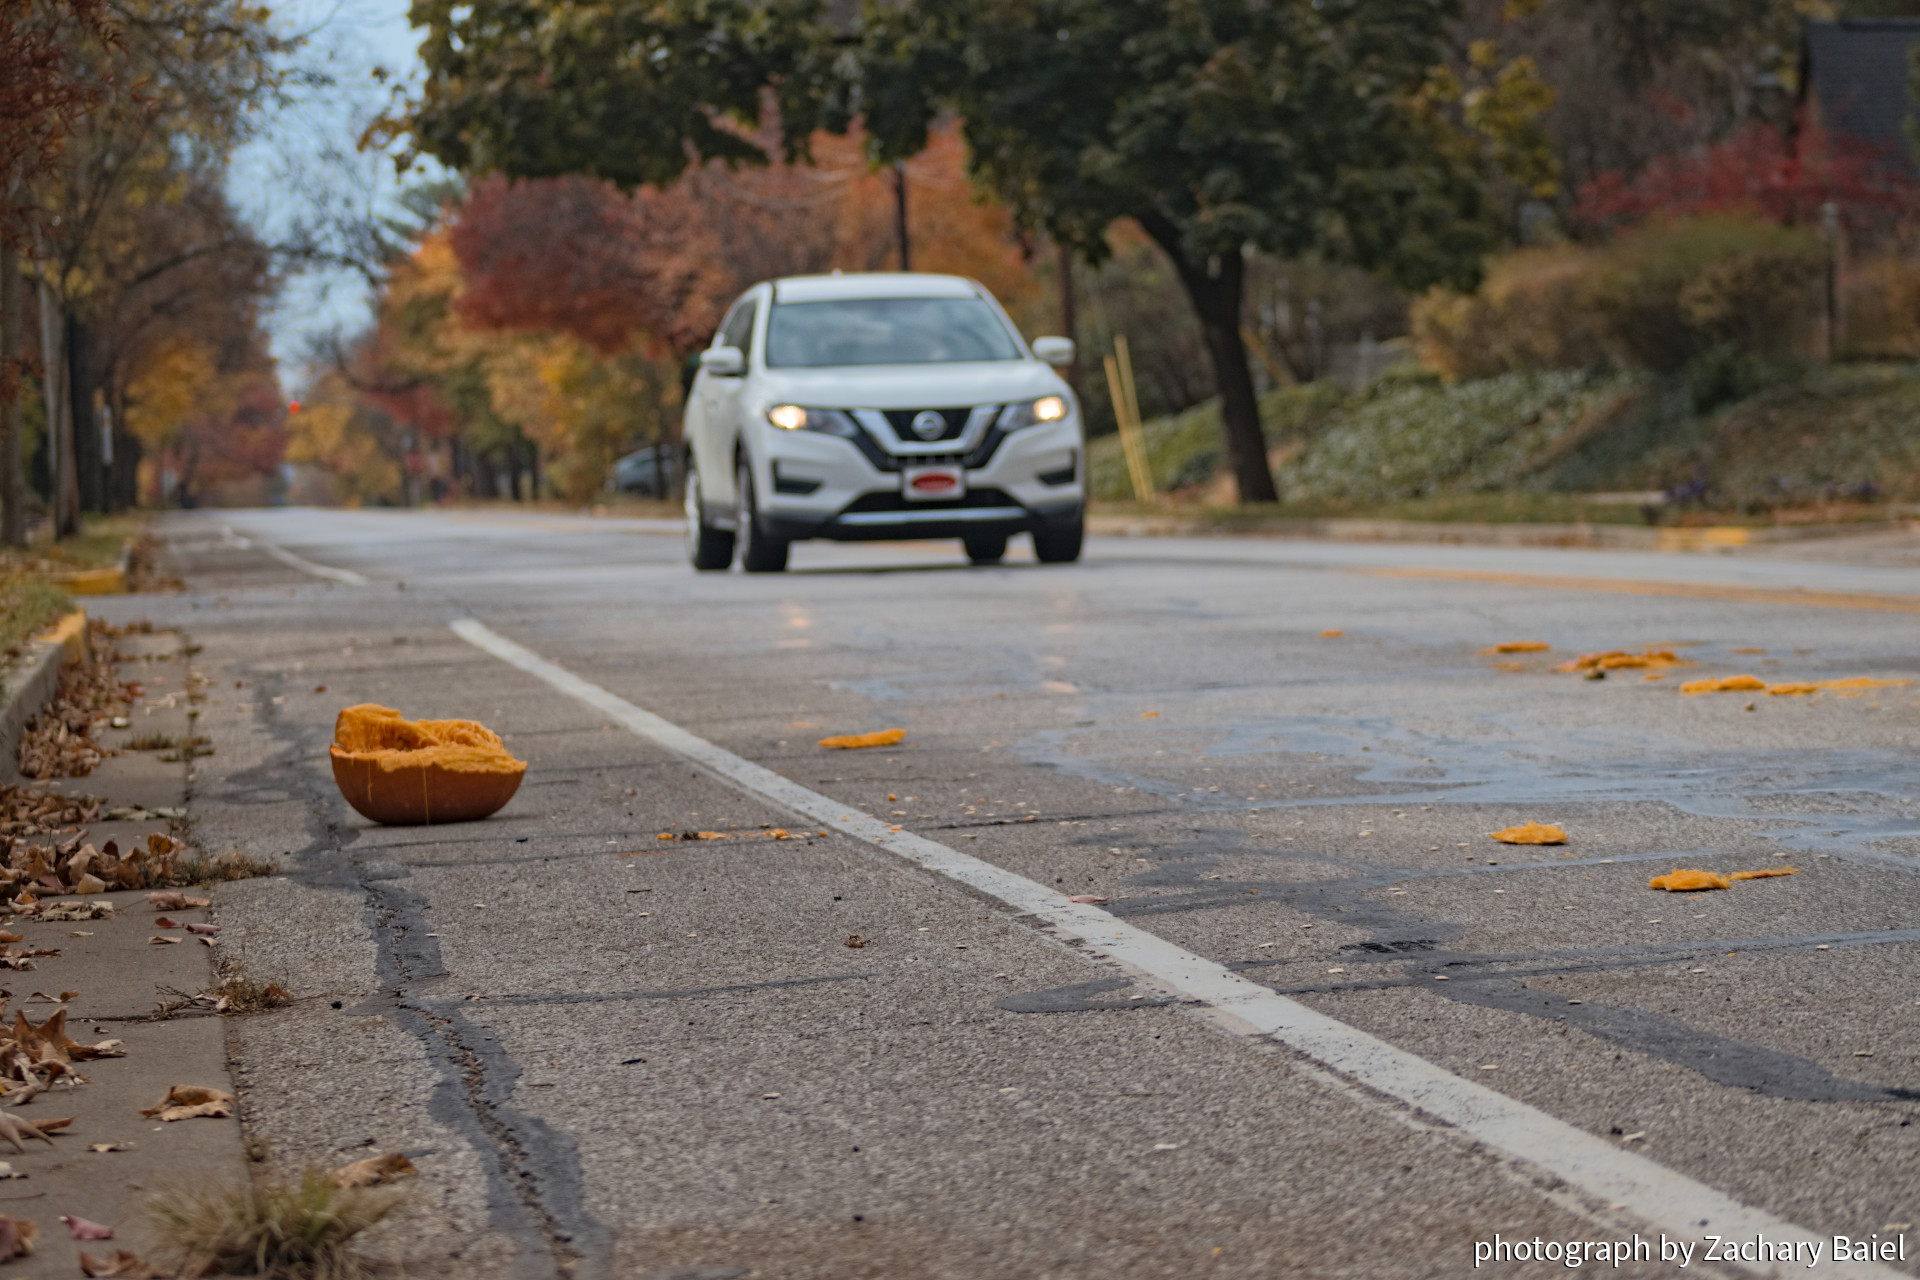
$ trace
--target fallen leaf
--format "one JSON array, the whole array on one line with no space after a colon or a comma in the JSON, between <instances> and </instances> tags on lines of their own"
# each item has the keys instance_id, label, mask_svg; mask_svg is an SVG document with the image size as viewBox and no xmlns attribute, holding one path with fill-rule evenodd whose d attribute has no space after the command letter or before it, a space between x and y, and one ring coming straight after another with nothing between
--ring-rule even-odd
<instances>
[{"instance_id":1,"label":"fallen leaf","mask_svg":"<svg viewBox=\"0 0 1920 1280\"><path fill-rule=\"evenodd\" d=\"M37 918L46 922L81 921L109 918L114 914L114 904L110 901L83 902L79 900L39 904L36 914Z\"/></svg>"},{"instance_id":2,"label":"fallen leaf","mask_svg":"<svg viewBox=\"0 0 1920 1280\"><path fill-rule=\"evenodd\" d=\"M165 916L159 916L153 922L155 927L171 929L182 927L182 922L176 921L169 917Z\"/></svg>"},{"instance_id":3,"label":"fallen leaf","mask_svg":"<svg viewBox=\"0 0 1920 1280\"><path fill-rule=\"evenodd\" d=\"M1068 896L1068 902L1086 904L1096 904L1109 902L1109 897L1091 894L1082 894Z\"/></svg>"},{"instance_id":4,"label":"fallen leaf","mask_svg":"<svg viewBox=\"0 0 1920 1280\"><path fill-rule=\"evenodd\" d=\"M177 891L157 891L147 893L147 903L150 908L161 911L191 909L210 906L210 899L189 896Z\"/></svg>"},{"instance_id":5,"label":"fallen leaf","mask_svg":"<svg viewBox=\"0 0 1920 1280\"><path fill-rule=\"evenodd\" d=\"M65 1003L77 998L80 992L76 991L62 991L59 995L59 1002Z\"/></svg>"},{"instance_id":6,"label":"fallen leaf","mask_svg":"<svg viewBox=\"0 0 1920 1280\"><path fill-rule=\"evenodd\" d=\"M219 1118L232 1116L235 1102L233 1095L220 1090L205 1087L174 1085L155 1106L141 1111L141 1116L169 1121L200 1117Z\"/></svg>"},{"instance_id":7,"label":"fallen leaf","mask_svg":"<svg viewBox=\"0 0 1920 1280\"><path fill-rule=\"evenodd\" d=\"M84 1240L102 1240L114 1238L114 1231L112 1227L97 1223L75 1215L60 1215L59 1220L67 1226L75 1239Z\"/></svg>"},{"instance_id":8,"label":"fallen leaf","mask_svg":"<svg viewBox=\"0 0 1920 1280\"><path fill-rule=\"evenodd\" d=\"M334 1184L344 1189L385 1184L412 1175L418 1171L403 1153L391 1153L386 1155L366 1158L349 1164L332 1172L329 1177Z\"/></svg>"},{"instance_id":9,"label":"fallen leaf","mask_svg":"<svg viewBox=\"0 0 1920 1280\"><path fill-rule=\"evenodd\" d=\"M1686 682L1681 685L1680 692L1688 696L1725 692L1759 691L1767 689L1767 683L1751 675L1737 675L1718 679L1710 679Z\"/></svg>"},{"instance_id":10,"label":"fallen leaf","mask_svg":"<svg viewBox=\"0 0 1920 1280\"><path fill-rule=\"evenodd\" d=\"M169 935L153 935L148 938L149 945L178 944L185 940L181 937Z\"/></svg>"},{"instance_id":11,"label":"fallen leaf","mask_svg":"<svg viewBox=\"0 0 1920 1280\"><path fill-rule=\"evenodd\" d=\"M15 1113L0 1111L0 1139L11 1143L16 1151L25 1152L24 1139L33 1139L53 1145L50 1137L38 1127Z\"/></svg>"},{"instance_id":12,"label":"fallen leaf","mask_svg":"<svg viewBox=\"0 0 1920 1280\"><path fill-rule=\"evenodd\" d=\"M1551 647L1547 642L1529 641L1510 641L1499 643L1480 652L1484 654L1505 654L1548 651Z\"/></svg>"},{"instance_id":13,"label":"fallen leaf","mask_svg":"<svg viewBox=\"0 0 1920 1280\"><path fill-rule=\"evenodd\" d=\"M188 923L183 926L187 932L191 934L212 936L218 934L221 930L221 926L208 923Z\"/></svg>"},{"instance_id":14,"label":"fallen leaf","mask_svg":"<svg viewBox=\"0 0 1920 1280\"><path fill-rule=\"evenodd\" d=\"M1556 826L1542 824L1530 820L1526 824L1489 833L1490 838L1503 843L1521 845L1550 845L1566 843L1567 835L1562 829Z\"/></svg>"},{"instance_id":15,"label":"fallen leaf","mask_svg":"<svg viewBox=\"0 0 1920 1280\"><path fill-rule=\"evenodd\" d=\"M1732 886L1730 878L1708 871L1674 869L1670 874L1653 878L1648 884L1651 889L1680 892L1721 889L1728 889Z\"/></svg>"},{"instance_id":16,"label":"fallen leaf","mask_svg":"<svg viewBox=\"0 0 1920 1280\"><path fill-rule=\"evenodd\" d=\"M91 895L105 892L107 888L106 882L91 873L82 874L71 890L78 895Z\"/></svg>"},{"instance_id":17,"label":"fallen leaf","mask_svg":"<svg viewBox=\"0 0 1920 1280\"><path fill-rule=\"evenodd\" d=\"M860 935L850 935L843 945L849 948L859 949L863 948L867 945L867 941Z\"/></svg>"},{"instance_id":18,"label":"fallen leaf","mask_svg":"<svg viewBox=\"0 0 1920 1280\"><path fill-rule=\"evenodd\" d=\"M833 736L821 739L818 745L825 748L844 749L860 749L895 745L904 739L906 732L903 728L892 728L871 733Z\"/></svg>"},{"instance_id":19,"label":"fallen leaf","mask_svg":"<svg viewBox=\"0 0 1920 1280\"><path fill-rule=\"evenodd\" d=\"M0 1212L0 1262L10 1261L19 1257L30 1256L34 1251L34 1243L37 1232L37 1225L29 1220L16 1219Z\"/></svg>"},{"instance_id":20,"label":"fallen leaf","mask_svg":"<svg viewBox=\"0 0 1920 1280\"><path fill-rule=\"evenodd\" d=\"M1790 876L1798 873L1798 869L1791 867L1782 867L1759 870L1735 872L1730 874L1729 879L1734 880L1744 880Z\"/></svg>"},{"instance_id":21,"label":"fallen leaf","mask_svg":"<svg viewBox=\"0 0 1920 1280\"><path fill-rule=\"evenodd\" d=\"M170 1274L143 1259L130 1250L117 1250L112 1258L97 1258L84 1252L78 1255L83 1276L106 1278L114 1280L164 1280Z\"/></svg>"}]
</instances>

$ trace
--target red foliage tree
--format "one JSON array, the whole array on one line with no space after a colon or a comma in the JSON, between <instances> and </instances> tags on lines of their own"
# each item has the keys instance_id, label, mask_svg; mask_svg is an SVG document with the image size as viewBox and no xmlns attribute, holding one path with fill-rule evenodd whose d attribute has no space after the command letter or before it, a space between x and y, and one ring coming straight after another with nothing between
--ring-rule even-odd
<instances>
[{"instance_id":1,"label":"red foliage tree","mask_svg":"<svg viewBox=\"0 0 1920 1280\"><path fill-rule=\"evenodd\" d=\"M1854 233L1885 231L1920 210L1920 186L1899 157L1878 146L1804 123L1792 135L1766 124L1752 124L1722 142L1694 151L1660 157L1631 178L1616 172L1604 173L1578 191L1574 216L1577 223L1596 230L1628 225L1654 218L1716 213L1747 213L1787 225L1816 225L1822 206L1832 202Z\"/></svg>"}]
</instances>

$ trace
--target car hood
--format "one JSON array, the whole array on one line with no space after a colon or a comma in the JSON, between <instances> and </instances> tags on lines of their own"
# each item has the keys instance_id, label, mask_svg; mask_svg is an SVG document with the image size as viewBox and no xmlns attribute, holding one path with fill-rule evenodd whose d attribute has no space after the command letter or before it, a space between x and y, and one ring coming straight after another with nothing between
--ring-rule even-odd
<instances>
[{"instance_id":1,"label":"car hood","mask_svg":"<svg viewBox=\"0 0 1920 1280\"><path fill-rule=\"evenodd\" d=\"M1066 385L1051 367L1035 360L991 362L765 370L756 388L768 404L789 402L812 408L881 409L953 408L1030 399L1067 392Z\"/></svg>"}]
</instances>

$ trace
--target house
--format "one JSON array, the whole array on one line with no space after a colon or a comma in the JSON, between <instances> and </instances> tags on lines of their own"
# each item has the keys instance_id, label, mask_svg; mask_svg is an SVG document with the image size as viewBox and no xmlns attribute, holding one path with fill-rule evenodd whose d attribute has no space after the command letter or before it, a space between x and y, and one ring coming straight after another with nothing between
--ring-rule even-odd
<instances>
[{"instance_id":1,"label":"house","mask_svg":"<svg viewBox=\"0 0 1920 1280\"><path fill-rule=\"evenodd\" d=\"M1911 175L1920 173L1908 125L1916 119L1915 103L1909 92L1912 52L1920 40L1920 17L1809 22L1805 28L1800 64L1800 101L1808 124L1831 131L1838 139L1865 143L1883 162Z\"/></svg>"}]
</instances>

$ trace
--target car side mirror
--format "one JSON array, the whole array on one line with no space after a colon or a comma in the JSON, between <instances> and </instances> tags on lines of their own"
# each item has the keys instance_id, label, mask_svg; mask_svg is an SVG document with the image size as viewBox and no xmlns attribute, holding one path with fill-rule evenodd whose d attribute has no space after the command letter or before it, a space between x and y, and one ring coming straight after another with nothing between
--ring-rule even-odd
<instances>
[{"instance_id":1,"label":"car side mirror","mask_svg":"<svg viewBox=\"0 0 1920 1280\"><path fill-rule=\"evenodd\" d=\"M1075 358L1075 344L1072 339L1055 336L1043 336L1035 339L1031 345L1033 353L1038 359L1056 368L1071 365Z\"/></svg>"},{"instance_id":2,"label":"car side mirror","mask_svg":"<svg viewBox=\"0 0 1920 1280\"><path fill-rule=\"evenodd\" d=\"M701 368L713 376L730 377L739 376L744 373L746 362L744 353L737 347L723 346L706 349L700 352L699 360Z\"/></svg>"}]
</instances>

